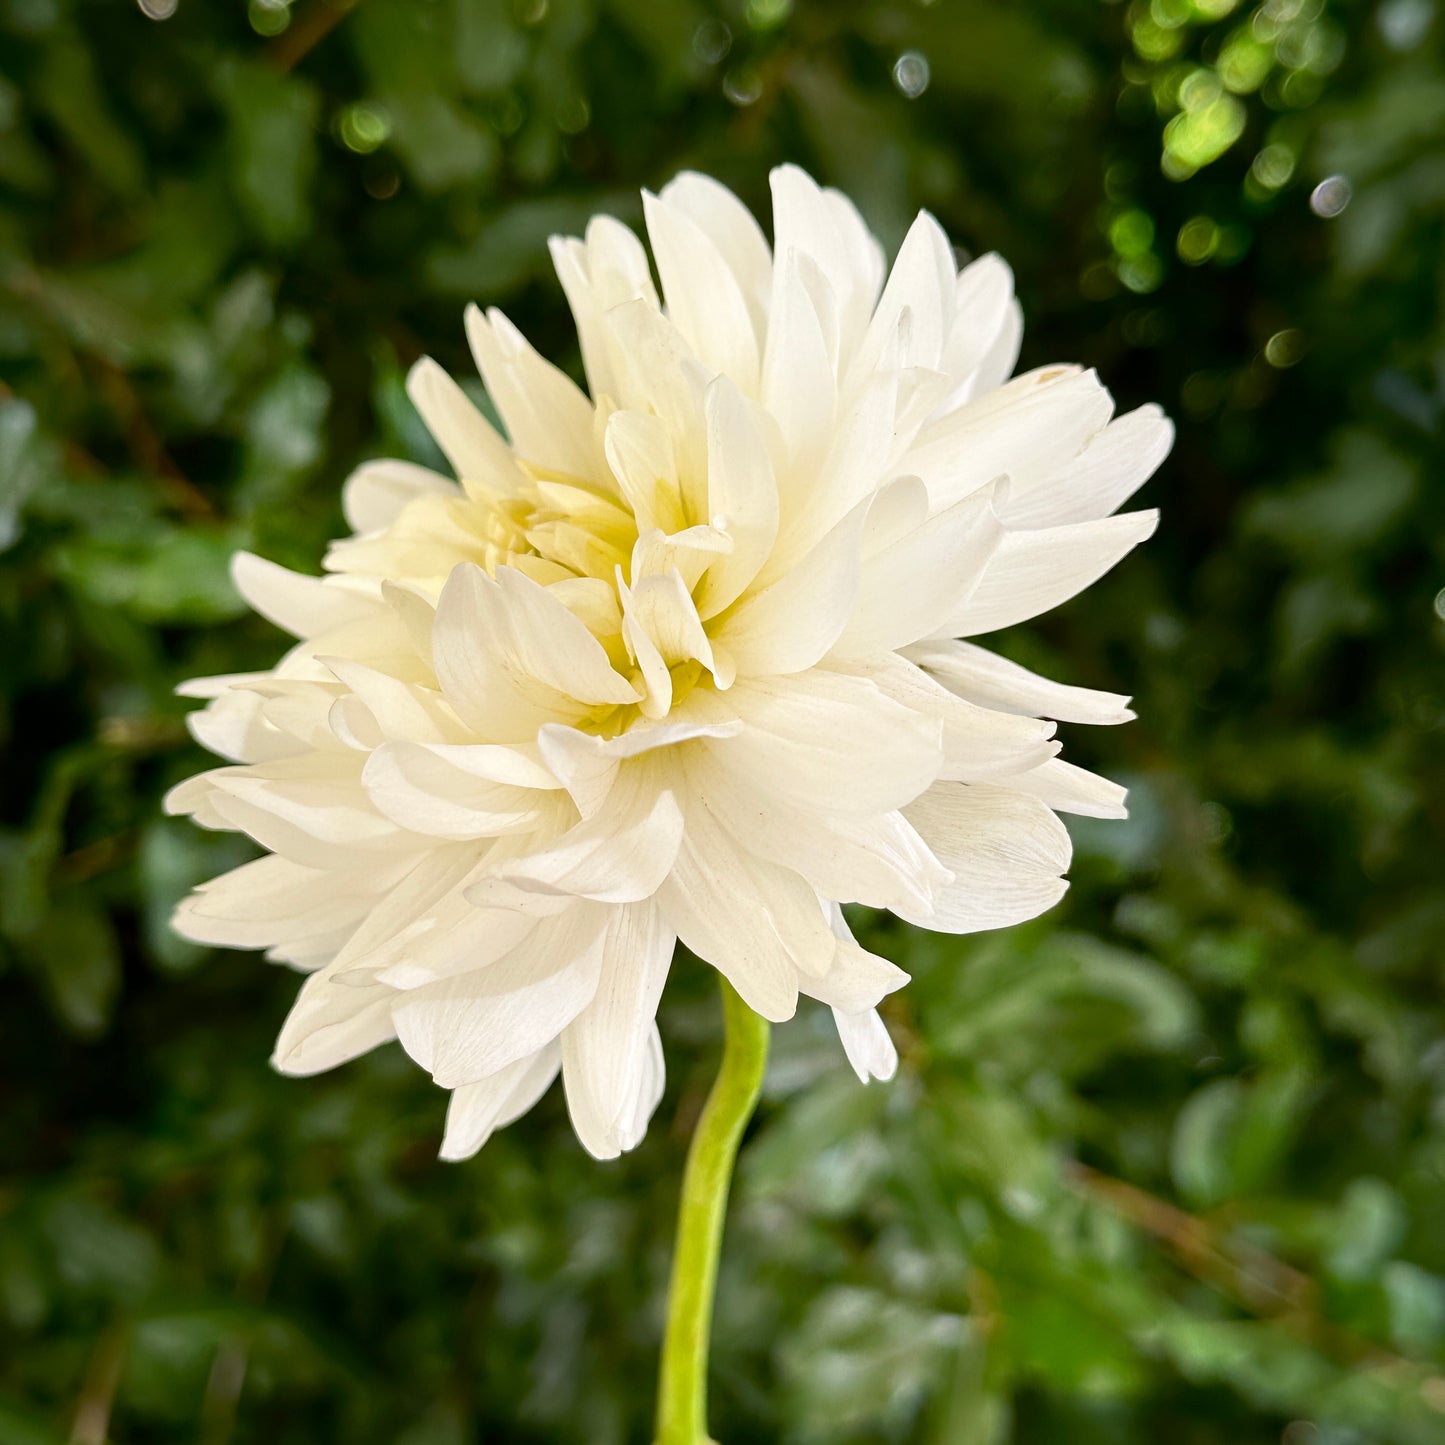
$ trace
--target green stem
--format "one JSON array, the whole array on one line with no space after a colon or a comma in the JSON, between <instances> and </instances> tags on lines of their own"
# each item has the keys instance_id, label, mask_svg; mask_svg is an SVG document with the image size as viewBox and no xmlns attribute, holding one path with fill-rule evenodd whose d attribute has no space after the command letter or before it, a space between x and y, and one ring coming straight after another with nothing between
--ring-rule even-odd
<instances>
[{"instance_id":1,"label":"green stem","mask_svg":"<svg viewBox=\"0 0 1445 1445\"><path fill-rule=\"evenodd\" d=\"M706 1416L707 1368L713 1304L723 1225L732 1173L741 1137L755 1109L765 1072L769 1035L768 1023L747 1006L726 981L721 981L725 1020L725 1042L720 1070L702 1112L690 1145L684 1174L660 1373L656 1445L710 1445Z\"/></svg>"}]
</instances>

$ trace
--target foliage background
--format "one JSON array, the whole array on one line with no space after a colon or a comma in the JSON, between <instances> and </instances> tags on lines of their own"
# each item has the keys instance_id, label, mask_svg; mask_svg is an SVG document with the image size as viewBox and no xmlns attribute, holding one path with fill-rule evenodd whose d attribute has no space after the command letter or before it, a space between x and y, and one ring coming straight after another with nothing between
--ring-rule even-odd
<instances>
[{"instance_id":1,"label":"foliage background","mask_svg":"<svg viewBox=\"0 0 1445 1445\"><path fill-rule=\"evenodd\" d=\"M1098 367L1125 406L1159 398L1180 420L1178 448L1145 497L1165 510L1159 536L1084 600L999 645L1069 680L1136 693L1138 723L1067 740L1071 755L1133 784L1132 820L1079 827L1074 890L1048 919L1002 936L933 940L874 918L870 940L917 976L888 1015L905 1063L892 1087L858 1087L817 1011L778 1031L767 1100L743 1162L721 1290L713 1426L723 1441L1066 1445L1425 1445L1445 1439L1445 1041L1442 1037L1442 412L1445 390L1445 27L1432 0L934 0L294 0L120 0L0 0L0 1030L0 1442L646 1443L676 1181L715 1052L718 1016L708 979L680 969L665 1000L670 1089L645 1147L609 1168L582 1155L556 1097L461 1168L435 1162L444 1098L392 1049L306 1083L279 1079L264 1064L296 980L248 955L202 953L167 934L167 912L187 886L239 860L236 843L158 816L161 790L201 764L170 690L184 676L269 664L282 640L238 605L224 563L238 545L309 570L339 523L339 482L366 455L432 456L401 389L405 367L424 350L463 374L462 302L502 303L546 353L577 363L543 240L601 208L639 220L638 188L695 165L765 206L767 166L791 158L852 193L891 244L923 204L968 248L1009 257L1029 316L1024 365L1074 358Z\"/></svg>"}]
</instances>

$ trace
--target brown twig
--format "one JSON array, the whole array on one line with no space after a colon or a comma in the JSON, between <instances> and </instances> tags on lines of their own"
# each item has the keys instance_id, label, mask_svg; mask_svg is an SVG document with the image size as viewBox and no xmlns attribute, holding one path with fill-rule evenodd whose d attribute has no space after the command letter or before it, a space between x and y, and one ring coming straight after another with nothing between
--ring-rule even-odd
<instances>
[{"instance_id":1,"label":"brown twig","mask_svg":"<svg viewBox=\"0 0 1445 1445\"><path fill-rule=\"evenodd\" d=\"M1137 1187L1074 1161L1066 1165L1065 1178L1073 1188L1163 1242L1190 1274L1216 1289L1252 1313L1286 1329L1321 1352L1350 1365L1364 1367L1404 1388L1411 1382L1421 1400L1433 1410L1445 1415L1445 1377L1432 1372L1428 1365L1402 1357L1323 1317L1317 1283L1310 1277L1262 1249L1225 1236L1220 1228Z\"/></svg>"},{"instance_id":2,"label":"brown twig","mask_svg":"<svg viewBox=\"0 0 1445 1445\"><path fill-rule=\"evenodd\" d=\"M217 512L209 499L185 476L167 452L162 437L150 420L129 378L121 368L103 358L91 357L98 371L100 394L121 425L132 458L138 468L159 478L165 485L178 509L193 518L214 518Z\"/></svg>"},{"instance_id":3,"label":"brown twig","mask_svg":"<svg viewBox=\"0 0 1445 1445\"><path fill-rule=\"evenodd\" d=\"M346 17L354 6L356 0L313 0L299 16L269 47L268 53L271 63L281 72L290 72Z\"/></svg>"},{"instance_id":4,"label":"brown twig","mask_svg":"<svg viewBox=\"0 0 1445 1445\"><path fill-rule=\"evenodd\" d=\"M1075 1161L1068 1166L1067 1177L1075 1189L1107 1205L1116 1213L1167 1244L1189 1272L1239 1301L1255 1313L1271 1317L1315 1310L1319 1291L1313 1279L1258 1248L1235 1241L1224 1242L1215 1226L1129 1183L1108 1176Z\"/></svg>"},{"instance_id":5,"label":"brown twig","mask_svg":"<svg viewBox=\"0 0 1445 1445\"><path fill-rule=\"evenodd\" d=\"M127 1334L124 1323L117 1321L106 1327L98 1339L90 1358L70 1437L70 1445L106 1445L110 1432L110 1419L124 1364Z\"/></svg>"},{"instance_id":6,"label":"brown twig","mask_svg":"<svg viewBox=\"0 0 1445 1445\"><path fill-rule=\"evenodd\" d=\"M209 1374L202 1405L199 1439L200 1445L228 1445L233 1433L249 1364L254 1332L254 1326L243 1326L219 1346ZM269 1293L285 1235L284 1227L269 1230L259 1255L237 1282L236 1296L253 1309L260 1307Z\"/></svg>"}]
</instances>

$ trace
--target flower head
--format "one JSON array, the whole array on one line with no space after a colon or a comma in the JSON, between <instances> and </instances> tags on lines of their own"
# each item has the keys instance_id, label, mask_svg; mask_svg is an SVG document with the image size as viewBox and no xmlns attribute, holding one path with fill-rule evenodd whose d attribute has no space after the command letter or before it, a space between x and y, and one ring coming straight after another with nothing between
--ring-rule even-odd
<instances>
[{"instance_id":1,"label":"flower head","mask_svg":"<svg viewBox=\"0 0 1445 1445\"><path fill-rule=\"evenodd\" d=\"M1113 514L1168 452L1172 428L1154 406L1111 421L1112 400L1091 372L1059 365L1010 379L1022 329L1007 267L990 255L961 270L938 223L920 214L892 269L850 202L789 166L773 173L774 244L726 188L688 173L644 201L661 296L638 237L605 216L552 250L578 328L589 392L539 356L501 313L468 311L468 338L507 441L438 366L421 361L409 389L457 480L395 460L363 465L344 492L353 536L333 545L318 579L242 554L234 577L250 604L299 640L272 671L187 684L208 706L191 718L198 740L232 762L175 788L167 803L204 826L246 832L267 854L202 886L178 911L180 931L203 942L257 948L310 974L282 1031L274 1062L290 1074L324 1070L393 1037L452 1094L443 1155L462 1158L543 1094L560 1069L577 1135L600 1158L635 1146L662 1091L656 1009L678 938L770 1020L789 1018L801 992L832 1007L847 1055L862 1078L891 1076L897 1060L875 1006L907 976L854 942L839 905L859 901L932 929L966 933L1032 918L1061 897L1071 846L1056 810L1121 817L1123 790L1057 759L1055 721L1124 722L1128 699L1047 681L968 641L1063 603L1153 531L1154 513Z\"/></svg>"}]
</instances>

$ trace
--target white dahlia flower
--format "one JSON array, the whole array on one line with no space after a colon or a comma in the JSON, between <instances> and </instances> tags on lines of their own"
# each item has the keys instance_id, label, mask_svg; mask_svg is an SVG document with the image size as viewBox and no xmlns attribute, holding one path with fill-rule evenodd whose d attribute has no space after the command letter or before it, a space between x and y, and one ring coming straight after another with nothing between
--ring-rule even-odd
<instances>
[{"instance_id":1,"label":"white dahlia flower","mask_svg":"<svg viewBox=\"0 0 1445 1445\"><path fill-rule=\"evenodd\" d=\"M801 992L828 1005L859 1077L890 1077L897 1058L875 1008L907 975L854 942L839 904L856 901L947 933L996 928L1038 915L1063 895L1071 843L1056 811L1121 817L1123 790L1056 758L1055 720L1109 725L1130 718L1126 698L1045 680L965 640L1046 612L1095 580L1155 528L1154 512L1113 515L1167 454L1172 427L1152 405L1113 421L1111 399L1092 372L1057 365L1011 379L1022 325L1007 266L989 255L963 268L934 218L920 214L891 270L854 206L791 166L773 173L774 245L730 191L694 173L643 199L661 296L641 242L607 216L551 248L580 336L590 395L536 353L500 312L468 311L469 343L509 439L504 440L437 364L418 362L409 391L458 480L397 460L365 464L345 486L351 537L332 546L319 579L241 554L234 579L254 609L300 639L272 671L195 681L182 691L211 701L191 721L201 743L231 762L176 787L167 806L206 827L246 832L267 854L202 886L178 910L178 929L202 943L259 948L309 974L279 1038L274 1064L293 1075L324 1070L393 1038L451 1094L442 1155L461 1159L538 1100L560 1070L577 1136L603 1159L638 1144L664 1084L655 1014L678 938L768 1020L791 1018Z\"/></svg>"}]
</instances>

